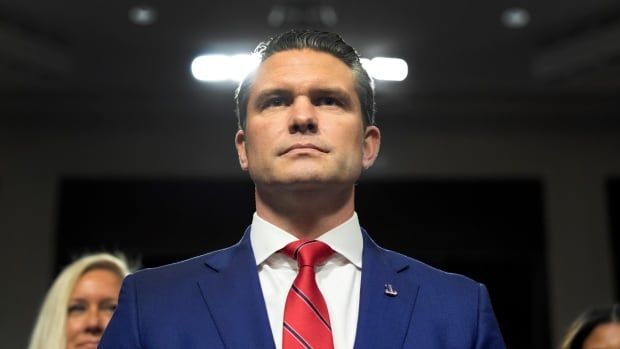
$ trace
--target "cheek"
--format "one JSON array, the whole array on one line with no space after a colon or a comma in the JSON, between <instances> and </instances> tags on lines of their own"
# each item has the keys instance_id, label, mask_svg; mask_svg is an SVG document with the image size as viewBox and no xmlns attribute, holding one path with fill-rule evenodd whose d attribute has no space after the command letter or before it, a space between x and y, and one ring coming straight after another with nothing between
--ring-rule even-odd
<instances>
[{"instance_id":1,"label":"cheek","mask_svg":"<svg viewBox=\"0 0 620 349\"><path fill-rule=\"evenodd\" d=\"M67 320L66 327L66 333L68 341L69 341L75 337L80 331L81 327L81 320L80 322L78 318L73 317L69 317Z\"/></svg>"},{"instance_id":2,"label":"cheek","mask_svg":"<svg viewBox=\"0 0 620 349\"><path fill-rule=\"evenodd\" d=\"M102 320L103 328L105 329L109 323L111 319L113 314L108 312L107 312L103 315L102 316Z\"/></svg>"},{"instance_id":3,"label":"cheek","mask_svg":"<svg viewBox=\"0 0 620 349\"><path fill-rule=\"evenodd\" d=\"M354 155L357 161L358 155L362 155L364 144L363 136L360 134L355 134L352 132L347 133L343 133L339 135L339 138L343 143L340 145L344 148L348 149L349 154Z\"/></svg>"},{"instance_id":4,"label":"cheek","mask_svg":"<svg viewBox=\"0 0 620 349\"><path fill-rule=\"evenodd\" d=\"M249 157L260 157L267 156L268 153L273 150L273 145L275 137L265 132L266 133L259 134L255 133L247 136L246 141L246 152Z\"/></svg>"}]
</instances>

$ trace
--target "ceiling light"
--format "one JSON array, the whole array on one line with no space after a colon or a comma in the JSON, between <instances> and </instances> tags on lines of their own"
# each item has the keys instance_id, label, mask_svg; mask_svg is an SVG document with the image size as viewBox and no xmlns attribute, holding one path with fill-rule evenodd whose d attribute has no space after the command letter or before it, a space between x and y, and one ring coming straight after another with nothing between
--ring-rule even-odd
<instances>
[{"instance_id":1,"label":"ceiling light","mask_svg":"<svg viewBox=\"0 0 620 349\"><path fill-rule=\"evenodd\" d=\"M228 55L213 54L211 55L202 55L197 57L192 61L191 68L192 74L197 80L204 81L240 81L259 64L259 58L255 55L246 54Z\"/></svg>"},{"instance_id":2,"label":"ceiling light","mask_svg":"<svg viewBox=\"0 0 620 349\"><path fill-rule=\"evenodd\" d=\"M239 82L249 73L259 65L260 61L258 55L244 54L231 55L213 54L197 56L192 62L191 67L191 72L195 79L202 81L234 81ZM408 66L406 62L400 58L378 57L371 59L362 58L361 62L363 66L372 77L377 80L400 81L404 80L408 74Z\"/></svg>"},{"instance_id":3,"label":"ceiling light","mask_svg":"<svg viewBox=\"0 0 620 349\"><path fill-rule=\"evenodd\" d=\"M334 27L338 22L338 15L335 9L332 5L325 5L312 1L299 1L289 4L280 4L272 6L269 12L267 19L268 24L274 27Z\"/></svg>"},{"instance_id":4,"label":"ceiling light","mask_svg":"<svg viewBox=\"0 0 620 349\"><path fill-rule=\"evenodd\" d=\"M329 5L322 5L319 9L319 14L320 22L329 27L331 27L335 26L338 22L338 16L336 11L333 6Z\"/></svg>"},{"instance_id":5,"label":"ceiling light","mask_svg":"<svg viewBox=\"0 0 620 349\"><path fill-rule=\"evenodd\" d=\"M132 7L129 11L129 19L135 24L144 26L149 25L155 22L157 18L157 11L153 7L145 5L137 6Z\"/></svg>"},{"instance_id":6,"label":"ceiling light","mask_svg":"<svg viewBox=\"0 0 620 349\"><path fill-rule=\"evenodd\" d=\"M362 58L361 62L363 66L372 77L377 80L398 81L404 80L408 74L408 65L403 59L386 57L374 57L376 58L368 59Z\"/></svg>"},{"instance_id":7,"label":"ceiling light","mask_svg":"<svg viewBox=\"0 0 620 349\"><path fill-rule=\"evenodd\" d=\"M517 29L522 28L528 25L530 21L530 15L528 11L522 8L509 8L504 10L501 16L501 20L504 25L509 28Z\"/></svg>"}]
</instances>

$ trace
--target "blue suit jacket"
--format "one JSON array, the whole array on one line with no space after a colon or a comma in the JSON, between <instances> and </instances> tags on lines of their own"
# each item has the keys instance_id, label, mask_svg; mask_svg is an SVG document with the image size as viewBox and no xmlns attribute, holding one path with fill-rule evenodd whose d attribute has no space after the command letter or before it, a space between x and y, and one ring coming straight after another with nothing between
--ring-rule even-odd
<instances>
[{"instance_id":1,"label":"blue suit jacket","mask_svg":"<svg viewBox=\"0 0 620 349\"><path fill-rule=\"evenodd\" d=\"M159 268L142 270L126 278L121 289L119 305L102 338L99 349L146 348L150 349L195 348L275 348L250 241L248 227L242 240L232 247ZM442 272L418 261L378 247L363 230L364 240L360 304L355 349L411 348L420 349L501 349L505 348L485 287L463 276ZM385 294L385 284L391 284L397 295L389 296Z\"/></svg>"}]
</instances>

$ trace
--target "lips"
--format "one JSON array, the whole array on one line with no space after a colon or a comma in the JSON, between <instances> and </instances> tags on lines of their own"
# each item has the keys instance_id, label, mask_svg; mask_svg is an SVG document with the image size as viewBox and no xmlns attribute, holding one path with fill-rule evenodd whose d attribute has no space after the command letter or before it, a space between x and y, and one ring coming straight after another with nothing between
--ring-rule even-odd
<instances>
[{"instance_id":1,"label":"lips","mask_svg":"<svg viewBox=\"0 0 620 349\"><path fill-rule=\"evenodd\" d=\"M84 349L97 348L99 343L99 340L86 340L88 341L83 341L77 344L76 348Z\"/></svg>"},{"instance_id":2,"label":"lips","mask_svg":"<svg viewBox=\"0 0 620 349\"><path fill-rule=\"evenodd\" d=\"M298 143L285 148L279 155L283 155L297 149L308 149L317 150L321 152L326 153L328 152L328 150L322 147L316 145L312 143Z\"/></svg>"}]
</instances>

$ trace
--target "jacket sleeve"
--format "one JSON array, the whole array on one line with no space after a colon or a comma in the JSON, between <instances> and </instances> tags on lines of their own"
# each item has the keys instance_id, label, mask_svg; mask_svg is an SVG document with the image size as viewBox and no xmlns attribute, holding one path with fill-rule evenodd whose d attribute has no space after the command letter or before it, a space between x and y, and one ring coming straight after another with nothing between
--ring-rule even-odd
<instances>
[{"instance_id":1,"label":"jacket sleeve","mask_svg":"<svg viewBox=\"0 0 620 349\"><path fill-rule=\"evenodd\" d=\"M475 349L504 349L506 348L496 319L492 307L487 289L484 285L480 284L478 295L479 299L478 306L478 321L476 341Z\"/></svg>"},{"instance_id":2,"label":"jacket sleeve","mask_svg":"<svg viewBox=\"0 0 620 349\"><path fill-rule=\"evenodd\" d=\"M137 295L134 275L129 275L124 279L120 292L118 306L111 320L106 328L102 338L98 347L100 349L135 349L142 348L140 341L139 324L137 302Z\"/></svg>"}]
</instances>

